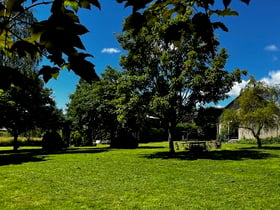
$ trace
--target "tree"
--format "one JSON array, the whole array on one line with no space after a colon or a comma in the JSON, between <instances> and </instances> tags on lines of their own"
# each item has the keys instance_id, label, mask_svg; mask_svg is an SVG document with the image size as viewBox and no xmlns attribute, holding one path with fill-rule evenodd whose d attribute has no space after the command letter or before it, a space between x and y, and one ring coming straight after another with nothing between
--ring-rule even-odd
<instances>
[{"instance_id":1,"label":"tree","mask_svg":"<svg viewBox=\"0 0 280 210\"><path fill-rule=\"evenodd\" d=\"M236 109L226 109L222 116L222 121L224 125L228 122L233 126L249 130L257 141L258 147L261 148L262 144L260 136L262 130L267 130L275 128L279 125L280 109L278 102L279 92L278 87L269 86L265 83L261 81L256 81L252 76L250 80L246 86L241 92L237 100L236 98L235 105Z\"/></svg>"},{"instance_id":2,"label":"tree","mask_svg":"<svg viewBox=\"0 0 280 210\"><path fill-rule=\"evenodd\" d=\"M191 32L182 32L183 38L175 44L166 40L165 35L170 26L185 22L192 16L192 11L190 7L183 15L167 19L163 16L168 9L159 10L153 25L147 25L141 28L137 34L132 30L126 32L119 36L119 41L124 49L128 51L126 55L121 58L121 65L125 69L131 84L138 93L135 97L130 98L134 103L129 103L122 108L127 109L138 100L145 98L143 105L150 109L158 117L163 121L168 132L168 137L170 152L174 152L173 138L176 125L180 121L180 117L188 113L192 113L197 105L210 102L215 102L226 97L226 93L231 89L234 81L239 81L243 72L236 70L231 73L223 69L228 56L225 50L217 51L218 42L215 42L215 53L213 58L212 50L199 38ZM155 12L152 6L150 12Z\"/></svg>"},{"instance_id":3,"label":"tree","mask_svg":"<svg viewBox=\"0 0 280 210\"><path fill-rule=\"evenodd\" d=\"M232 0L223 0L224 8L223 10L214 8L216 0L176 0L166 1L144 0L140 2L132 0L116 0L121 3L125 2L125 7L131 6L133 12L126 20L124 27L124 31L133 31L134 35L140 32L142 27L150 26L157 22L156 14L160 10L165 21L176 16L186 15L186 11L191 7L195 11L189 19L169 25L164 35L164 39L168 42L173 42L173 44L184 39L184 33L190 32L203 41L206 45L208 49L213 54L215 53L216 41L214 31L218 28L228 32L228 28L221 22L212 21L211 18L214 14L221 17L233 15L238 15L237 11L233 11L228 7ZM248 5L251 0L240 0Z\"/></svg>"},{"instance_id":4,"label":"tree","mask_svg":"<svg viewBox=\"0 0 280 210\"><path fill-rule=\"evenodd\" d=\"M110 67L107 67L103 74L102 72L100 81L89 84L82 80L79 83L74 93L70 97L71 101L67 106L67 115L73 123L75 129L80 131L82 135L86 139L84 143L87 144L91 144L93 140L100 139L113 139L115 135L118 126L116 112L116 108L114 102L116 95L117 87L117 83L121 75L121 73Z\"/></svg>"},{"instance_id":5,"label":"tree","mask_svg":"<svg viewBox=\"0 0 280 210\"><path fill-rule=\"evenodd\" d=\"M33 129L37 127L48 129L52 127L57 128L59 118L58 117L58 112L55 106L55 103L51 97L51 93L50 90L43 87L43 82L38 78L36 72L29 70L31 71L23 71L25 85L24 89L13 86L5 90L1 90L0 95L0 126L7 128L9 132L13 135L14 139L13 143L15 152L18 147L18 136L22 133Z\"/></svg>"}]
</instances>

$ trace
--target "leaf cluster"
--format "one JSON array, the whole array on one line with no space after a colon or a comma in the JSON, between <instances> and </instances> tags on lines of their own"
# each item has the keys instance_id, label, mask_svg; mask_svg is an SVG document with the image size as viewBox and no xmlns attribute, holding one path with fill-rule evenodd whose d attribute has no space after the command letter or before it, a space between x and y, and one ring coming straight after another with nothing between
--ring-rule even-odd
<instances>
[{"instance_id":1,"label":"leaf cluster","mask_svg":"<svg viewBox=\"0 0 280 210\"><path fill-rule=\"evenodd\" d=\"M42 56L44 56L51 61L54 66L44 66L39 73L43 75L44 80L47 81L51 78L57 76L61 68L67 68L74 71L78 75L88 81L91 81L98 78L94 70L94 65L85 59L92 56L91 55L83 53L77 50L86 50L80 38L80 36L88 32L87 28L80 23L77 13L80 7L81 8L91 9L91 6L101 9L99 2L96 0L56 0L48 2L34 0L28 4L22 0L8 0L0 3L0 50L10 57L14 55L17 55L19 59L29 57L32 59ZM48 19L39 22L34 19L31 12L31 8L45 4L51 4L50 15ZM26 32L28 28L28 33L22 34L18 28L24 29Z\"/></svg>"},{"instance_id":2,"label":"leaf cluster","mask_svg":"<svg viewBox=\"0 0 280 210\"><path fill-rule=\"evenodd\" d=\"M175 43L183 39L185 33L189 33L194 34L201 39L207 46L210 51L214 54L215 43L214 30L219 29L224 31L228 31L227 27L221 22L216 22L211 20L211 16L214 15L223 16L238 15L237 11L233 11L228 7L232 0L223 0L224 8L223 10L219 9L212 9L216 1L212 0L203 1L201 0L170 0L166 1L156 0L157 1L150 0L140 1L142 2L131 0L118 0L119 3L125 3L125 7L132 7L133 12L126 20L124 26L124 31L132 30L134 34L140 33L141 28L149 25L153 25L156 21L156 16L160 13L164 14L161 16L166 20L171 19L177 16L183 15L188 16L186 12L189 8L193 8L196 12L189 18L179 23L174 24L170 25L165 35L164 40L171 41ZM250 0L240 0L245 3L249 5ZM147 9L150 7L152 9Z\"/></svg>"}]
</instances>

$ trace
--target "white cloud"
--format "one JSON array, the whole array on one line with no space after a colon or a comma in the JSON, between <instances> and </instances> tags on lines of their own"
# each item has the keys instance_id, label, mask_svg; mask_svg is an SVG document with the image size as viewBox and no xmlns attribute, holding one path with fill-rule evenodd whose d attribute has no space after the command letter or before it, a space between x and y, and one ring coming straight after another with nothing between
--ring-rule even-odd
<instances>
[{"instance_id":1,"label":"white cloud","mask_svg":"<svg viewBox=\"0 0 280 210\"><path fill-rule=\"evenodd\" d=\"M249 81L242 80L242 82L240 83L235 82L235 83L231 90L227 95L231 97L235 97L239 95L241 90L243 89L241 88L244 88L248 82Z\"/></svg>"},{"instance_id":2,"label":"white cloud","mask_svg":"<svg viewBox=\"0 0 280 210\"><path fill-rule=\"evenodd\" d=\"M268 77L264 77L263 79L260 80L268 84L269 85L273 86L275 85L279 85L280 83L280 70L277 70L269 72L269 76Z\"/></svg>"},{"instance_id":3,"label":"white cloud","mask_svg":"<svg viewBox=\"0 0 280 210\"><path fill-rule=\"evenodd\" d=\"M270 44L272 45L267 45L264 49L267 51L274 51L274 52L279 50L279 48L274 44Z\"/></svg>"},{"instance_id":4,"label":"white cloud","mask_svg":"<svg viewBox=\"0 0 280 210\"><path fill-rule=\"evenodd\" d=\"M120 53L120 50L116 48L103 48L101 52L104 53L112 54L119 53Z\"/></svg>"},{"instance_id":5,"label":"white cloud","mask_svg":"<svg viewBox=\"0 0 280 210\"><path fill-rule=\"evenodd\" d=\"M268 85L271 86L280 85L280 70L277 70L269 72L268 77L265 77L260 80L260 81L264 82ZM241 90L244 88L249 81L250 80L244 81L246 80L242 80L241 84L236 82L229 93L226 94L231 97L235 97L239 95Z\"/></svg>"}]
</instances>

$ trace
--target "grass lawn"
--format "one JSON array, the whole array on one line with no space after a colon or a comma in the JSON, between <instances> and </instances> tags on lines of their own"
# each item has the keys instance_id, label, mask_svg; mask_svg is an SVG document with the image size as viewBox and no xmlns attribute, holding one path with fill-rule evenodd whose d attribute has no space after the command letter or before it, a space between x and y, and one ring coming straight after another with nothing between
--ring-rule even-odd
<instances>
[{"instance_id":1,"label":"grass lawn","mask_svg":"<svg viewBox=\"0 0 280 210\"><path fill-rule=\"evenodd\" d=\"M38 148L31 148L25 147L15 154L3 147L0 150L0 209L131 209L240 209L280 209L280 145L265 145L264 149L259 150L249 145L234 144L230 145L223 145L221 150L213 150L197 155L184 151L179 151L173 156L169 156L168 152L167 143L141 144L139 149L119 150L108 148L104 146L70 149L62 153L46 154Z\"/></svg>"}]
</instances>

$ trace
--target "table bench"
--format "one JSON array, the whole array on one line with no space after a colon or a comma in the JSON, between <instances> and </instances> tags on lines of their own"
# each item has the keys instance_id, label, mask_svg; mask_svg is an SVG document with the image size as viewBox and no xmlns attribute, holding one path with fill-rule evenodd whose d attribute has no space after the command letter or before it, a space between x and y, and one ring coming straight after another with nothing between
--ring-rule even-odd
<instances>
[{"instance_id":1,"label":"table bench","mask_svg":"<svg viewBox=\"0 0 280 210\"><path fill-rule=\"evenodd\" d=\"M205 151L207 149L206 145L206 141L184 141L186 142L181 142L181 146L182 145L184 149L192 151Z\"/></svg>"}]
</instances>

